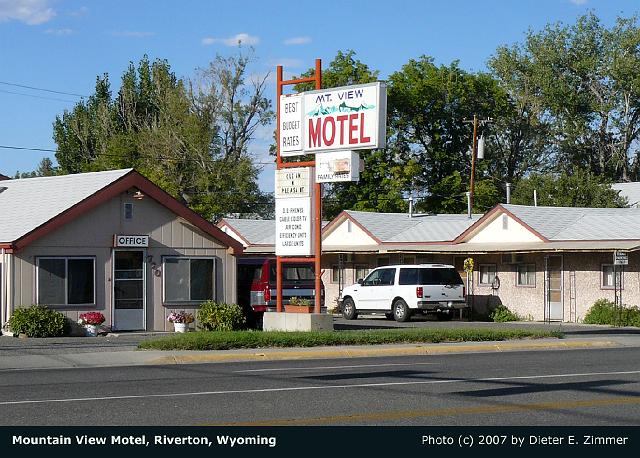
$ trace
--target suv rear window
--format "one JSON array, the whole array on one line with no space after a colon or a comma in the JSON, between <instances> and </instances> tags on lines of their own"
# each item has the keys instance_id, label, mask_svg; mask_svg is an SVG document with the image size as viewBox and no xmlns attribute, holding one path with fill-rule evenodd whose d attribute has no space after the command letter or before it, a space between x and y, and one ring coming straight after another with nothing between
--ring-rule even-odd
<instances>
[{"instance_id":1,"label":"suv rear window","mask_svg":"<svg viewBox=\"0 0 640 458\"><path fill-rule=\"evenodd\" d=\"M440 285L463 284L461 277L455 269L451 268L400 268L399 283L401 285Z\"/></svg>"},{"instance_id":2,"label":"suv rear window","mask_svg":"<svg viewBox=\"0 0 640 458\"><path fill-rule=\"evenodd\" d=\"M283 280L310 280L315 281L315 278L312 266L311 265L297 264L284 264L282 267L282 276ZM276 267L275 263L270 265L270 281L275 283L276 279Z\"/></svg>"}]
</instances>

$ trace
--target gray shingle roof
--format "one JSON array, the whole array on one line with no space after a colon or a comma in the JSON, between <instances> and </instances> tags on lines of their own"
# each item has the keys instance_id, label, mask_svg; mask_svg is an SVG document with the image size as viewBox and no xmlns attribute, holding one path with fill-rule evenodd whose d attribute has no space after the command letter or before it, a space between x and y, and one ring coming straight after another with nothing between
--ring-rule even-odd
<instances>
[{"instance_id":1,"label":"gray shingle roof","mask_svg":"<svg viewBox=\"0 0 640 458\"><path fill-rule=\"evenodd\" d=\"M0 242L6 243L13 242L110 184L129 173L132 169L117 170L58 176L8 180L0 181L0 189L5 188L0 194Z\"/></svg>"},{"instance_id":2,"label":"gray shingle roof","mask_svg":"<svg viewBox=\"0 0 640 458\"><path fill-rule=\"evenodd\" d=\"M430 214L424 215L420 214L414 215L410 218L407 213L381 213L354 211L345 211L349 215L364 227L372 234L384 243L427 242L452 241L483 215L472 215L472 219L465 214L442 214L436 215Z\"/></svg>"},{"instance_id":3,"label":"gray shingle roof","mask_svg":"<svg viewBox=\"0 0 640 458\"><path fill-rule=\"evenodd\" d=\"M640 207L640 182L632 182L628 183L617 183L610 186L614 190L619 191L619 195L627 198L630 207Z\"/></svg>"},{"instance_id":4,"label":"gray shingle roof","mask_svg":"<svg viewBox=\"0 0 640 458\"><path fill-rule=\"evenodd\" d=\"M228 218L223 219L251 245L264 245L266 244L275 245L275 220L242 219Z\"/></svg>"},{"instance_id":5,"label":"gray shingle roof","mask_svg":"<svg viewBox=\"0 0 640 458\"><path fill-rule=\"evenodd\" d=\"M539 207L504 204L502 206L532 228L548 239L555 240L640 240L640 208L585 208L563 207Z\"/></svg>"}]
</instances>

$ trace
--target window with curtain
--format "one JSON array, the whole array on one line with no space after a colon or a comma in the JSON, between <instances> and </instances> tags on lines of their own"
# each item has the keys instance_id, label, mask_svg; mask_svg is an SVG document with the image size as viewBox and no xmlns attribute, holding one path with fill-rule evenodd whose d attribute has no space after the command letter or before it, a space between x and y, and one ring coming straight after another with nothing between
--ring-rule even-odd
<instances>
[{"instance_id":1,"label":"window with curtain","mask_svg":"<svg viewBox=\"0 0 640 458\"><path fill-rule=\"evenodd\" d=\"M482 286L491 286L495 278L497 273L497 269L495 264L481 264L479 267L479 284Z\"/></svg>"},{"instance_id":2,"label":"window with curtain","mask_svg":"<svg viewBox=\"0 0 640 458\"><path fill-rule=\"evenodd\" d=\"M517 277L516 282L517 286L528 286L535 287L535 277L536 271L535 264L518 264L517 269Z\"/></svg>"},{"instance_id":3,"label":"window with curtain","mask_svg":"<svg viewBox=\"0 0 640 458\"><path fill-rule=\"evenodd\" d=\"M602 267L602 278L601 287L604 289L613 289L615 285L614 284L614 264L603 264ZM617 284L618 288L624 288L623 277L621 273L621 266L617 266L617 270L616 274L617 280Z\"/></svg>"}]
</instances>

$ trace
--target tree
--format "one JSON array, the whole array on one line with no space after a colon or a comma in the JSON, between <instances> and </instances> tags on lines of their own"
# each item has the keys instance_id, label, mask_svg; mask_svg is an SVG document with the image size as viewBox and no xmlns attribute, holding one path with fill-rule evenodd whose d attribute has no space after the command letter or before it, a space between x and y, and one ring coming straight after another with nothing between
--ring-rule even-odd
<instances>
[{"instance_id":1,"label":"tree","mask_svg":"<svg viewBox=\"0 0 640 458\"><path fill-rule=\"evenodd\" d=\"M37 168L33 171L29 172L16 172L15 177L16 179L23 178L44 177L57 175L58 171L50 158L44 157L39 163Z\"/></svg>"},{"instance_id":2,"label":"tree","mask_svg":"<svg viewBox=\"0 0 640 458\"><path fill-rule=\"evenodd\" d=\"M640 30L637 26L637 17L619 18L614 27L606 28L592 12L580 17L573 26L549 25L540 32L529 32L524 44L500 48L490 64L503 83L511 84L512 94L524 100L537 109L535 115L541 124L549 126L556 172L585 168L599 175L604 175L614 180L627 180L635 177L630 174L630 156L634 154L640 130L640 77L637 71L640 60Z\"/></svg>"},{"instance_id":3,"label":"tree","mask_svg":"<svg viewBox=\"0 0 640 458\"><path fill-rule=\"evenodd\" d=\"M370 211L394 212L407 210L407 202L404 197L404 193L412 174L416 172L416 165L412 162L404 164L395 161L390 150L364 150L358 151L364 161L364 168L358 183L332 183L324 185L323 218L330 219L345 209ZM336 56L322 73L322 88L328 88L369 83L377 81L379 71L371 69L368 65L355 58L356 54L352 49L344 52L338 51ZM303 83L293 87L297 92L313 90L314 86L310 83ZM316 73L313 67L299 77L311 77Z\"/></svg>"},{"instance_id":4,"label":"tree","mask_svg":"<svg viewBox=\"0 0 640 458\"><path fill-rule=\"evenodd\" d=\"M112 97L108 75L97 78L95 93L54 121L54 139L58 145L57 160L63 173L134 167L176 198L207 218L214 219L229 213L258 213L270 210L261 203L266 201L257 184L258 170L248 149L258 126L268 124L273 116L268 99L264 95L266 77L247 85L247 69L252 59L240 53L228 58L219 57L206 69L200 69L193 81L178 79L165 59L150 62L146 56L135 67L132 62L122 77L120 88L116 96Z\"/></svg>"},{"instance_id":5,"label":"tree","mask_svg":"<svg viewBox=\"0 0 640 458\"><path fill-rule=\"evenodd\" d=\"M481 118L496 117L498 102L506 97L491 76L483 73L471 74L459 68L458 61L446 66L436 66L431 57L423 56L417 60L412 59L399 70L390 76L389 102L390 136L389 149L397 163L415 163L418 167L406 191L416 192L419 198L417 208L421 210L435 213L448 212L460 213L466 211L467 206L464 192L468 190L471 162L472 126L465 121L476 115ZM483 177L483 167L478 167L479 182Z\"/></svg>"},{"instance_id":6,"label":"tree","mask_svg":"<svg viewBox=\"0 0 640 458\"><path fill-rule=\"evenodd\" d=\"M627 206L627 198L620 197L617 191L611 189L610 183L605 177L599 176L587 170L577 169L570 173L566 172L559 174L534 174L521 180L515 187L512 197L512 204L534 205L533 190L537 191L537 204L541 206L572 207L593 207L598 208L623 207Z\"/></svg>"}]
</instances>

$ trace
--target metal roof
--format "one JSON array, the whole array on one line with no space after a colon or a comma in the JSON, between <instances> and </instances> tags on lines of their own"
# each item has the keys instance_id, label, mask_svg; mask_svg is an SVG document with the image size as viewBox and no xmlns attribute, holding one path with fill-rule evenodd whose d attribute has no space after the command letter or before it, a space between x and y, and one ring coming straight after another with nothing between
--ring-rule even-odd
<instances>
[{"instance_id":1,"label":"metal roof","mask_svg":"<svg viewBox=\"0 0 640 458\"><path fill-rule=\"evenodd\" d=\"M230 218L224 218L223 224L225 221L229 227L235 231L251 245L275 245L275 220L242 219Z\"/></svg>"},{"instance_id":2,"label":"metal roof","mask_svg":"<svg viewBox=\"0 0 640 458\"><path fill-rule=\"evenodd\" d=\"M452 241L461 233L479 219L483 215L472 215L471 219L465 214L415 214L410 217L405 213L379 213L348 210L347 214L383 243L410 242L431 242Z\"/></svg>"},{"instance_id":3,"label":"metal roof","mask_svg":"<svg viewBox=\"0 0 640 458\"><path fill-rule=\"evenodd\" d=\"M619 191L619 195L627 198L628 204L631 207L640 207L640 182L631 182L627 183L620 183L612 184L611 187L614 190Z\"/></svg>"},{"instance_id":4,"label":"metal roof","mask_svg":"<svg viewBox=\"0 0 640 458\"><path fill-rule=\"evenodd\" d=\"M501 204L504 208L533 229L551 241L573 240L577 241L600 240L640 240L640 208L597 208L563 207L542 207Z\"/></svg>"},{"instance_id":5,"label":"metal roof","mask_svg":"<svg viewBox=\"0 0 640 458\"><path fill-rule=\"evenodd\" d=\"M132 171L132 169L117 170L58 176L5 180L1 181L0 188L5 188L0 194L0 242L7 243L14 242L55 217Z\"/></svg>"}]
</instances>

